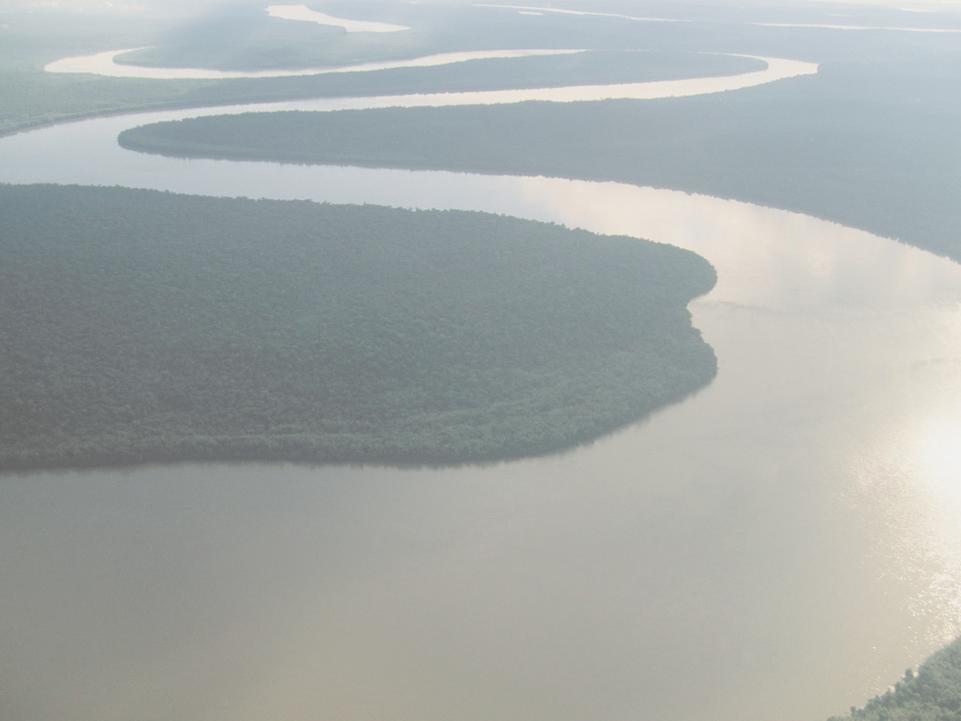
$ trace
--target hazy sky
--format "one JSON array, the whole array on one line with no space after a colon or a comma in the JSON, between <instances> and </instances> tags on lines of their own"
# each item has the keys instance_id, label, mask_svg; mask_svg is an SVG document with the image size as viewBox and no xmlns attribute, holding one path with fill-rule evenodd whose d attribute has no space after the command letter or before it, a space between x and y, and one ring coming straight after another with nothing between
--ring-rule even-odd
<instances>
[{"instance_id":1,"label":"hazy sky","mask_svg":"<svg viewBox=\"0 0 961 721\"><path fill-rule=\"evenodd\" d=\"M33 7L96 10L118 10L125 11L143 9L146 5L181 6L186 7L207 4L222 4L226 0L196 0L192 1L182 0L164 0L160 3L155 0L11 0L10 4L16 7ZM939 7L961 7L961 0L842 0L794 0L791 4L802 4L807 3L816 4L853 5L896 7L907 9L935 9ZM596 0L566 0L560 4L586 8L596 3ZM313 7L321 8L326 4L321 0L307 0L303 3ZM551 0L545 0L544 5L558 4ZM271 4L271 0L264 0L264 6ZM296 4L294 0L283 1Z\"/></svg>"}]
</instances>

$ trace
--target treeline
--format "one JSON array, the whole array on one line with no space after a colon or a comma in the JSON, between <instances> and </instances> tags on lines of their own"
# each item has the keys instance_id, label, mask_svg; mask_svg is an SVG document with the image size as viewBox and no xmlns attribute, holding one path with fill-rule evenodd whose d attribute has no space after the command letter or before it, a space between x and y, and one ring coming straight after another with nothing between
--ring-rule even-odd
<instances>
[{"instance_id":1,"label":"treeline","mask_svg":"<svg viewBox=\"0 0 961 721\"><path fill-rule=\"evenodd\" d=\"M329 113L258 114L205 118L125 131L120 141L127 148L178 155L548 175L635 183L728 197L806 213L895 238L961 260L961 94L948 92L961 72L961 52L928 40L927 50L895 57L825 65L819 75L736 92L664 101L557 104L531 103L500 107L427 108Z\"/></svg>"},{"instance_id":2,"label":"treeline","mask_svg":"<svg viewBox=\"0 0 961 721\"><path fill-rule=\"evenodd\" d=\"M852 709L849 716L833 718L829 721L843 721L850 719L857 721L958 721L961 717L961 638L936 653L916 671L908 670L902 680L890 691L873 699L861 709Z\"/></svg>"},{"instance_id":3,"label":"treeline","mask_svg":"<svg viewBox=\"0 0 961 721\"><path fill-rule=\"evenodd\" d=\"M370 38L363 34L347 34L310 23L268 19L260 2L245 8L231 5L229 10L182 25L134 23L98 16L17 13L0 8L0 99L0 134L32 126L100 113L323 97L440 92L662 79L747 72L759 65L750 59L680 52L663 43L652 46L646 34L639 38L632 24L594 40L585 37L574 18L546 18L546 22L531 24L518 15L481 8L428 6L416 11L416 30ZM522 58L378 72L261 79L203 80L149 80L44 73L44 64L62 57L112 49L147 45L155 46L118 59L150 65L253 69L341 65L465 50L534 47L635 47L659 52L622 53L604 52L565 57Z\"/></svg>"},{"instance_id":4,"label":"treeline","mask_svg":"<svg viewBox=\"0 0 961 721\"><path fill-rule=\"evenodd\" d=\"M192 197L147 191L49 186L0 186L0 455L0 469L90 465L185 459L274 459L408 463L485 461L553 451L590 440L685 396L713 379L715 356L691 324L686 303L713 286L714 270L700 257L672 247L621 237L603 237L550 225L478 213L407 211L378 207Z\"/></svg>"}]
</instances>

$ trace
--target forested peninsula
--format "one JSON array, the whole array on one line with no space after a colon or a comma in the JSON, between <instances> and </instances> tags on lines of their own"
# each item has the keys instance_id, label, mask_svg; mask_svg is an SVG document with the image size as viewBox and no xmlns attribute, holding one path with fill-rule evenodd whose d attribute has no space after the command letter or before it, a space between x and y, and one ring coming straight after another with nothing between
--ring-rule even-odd
<instances>
[{"instance_id":1,"label":"forested peninsula","mask_svg":"<svg viewBox=\"0 0 961 721\"><path fill-rule=\"evenodd\" d=\"M534 40L527 32L489 12L454 13L450 20L457 24L394 37L360 39L337 31L331 43L330 29L315 24L270 20L259 5L235 18L233 6L193 26L176 26L156 37L140 24L78 15L57 23L39 22L30 13L11 13L0 6L0 97L0 135L46 124L102 114L149 110L328 97L463 91L618 82L637 82L740 73L759 69L763 64L751 58L698 53L628 44L625 52L603 50L573 55L472 61L449 65L356 73L334 73L314 76L217 80L155 80L47 73L43 66L64 57L123 47L154 46L117 57L118 63L245 70L333 66L475 49L538 47L583 47L582 32L547 32Z\"/></svg>"},{"instance_id":2,"label":"forested peninsula","mask_svg":"<svg viewBox=\"0 0 961 721\"><path fill-rule=\"evenodd\" d=\"M958 721L961 717L961 638L931 656L915 673L912 669L888 692L873 699L860 709L852 709L849 716L833 718L829 721Z\"/></svg>"},{"instance_id":3,"label":"forested peninsula","mask_svg":"<svg viewBox=\"0 0 961 721\"><path fill-rule=\"evenodd\" d=\"M961 94L944 91L956 82L961 53L955 50L936 56L882 58L825 65L818 76L794 79L730 93L656 101L612 101L597 103L524 103L507 106L394 109L324 113L282 113L209 117L134 128L121 134L121 144L130 149L178 156L250 159L538 175L617 181L703 193L806 213L893 238L961 260L961 135Z\"/></svg>"},{"instance_id":4,"label":"forested peninsula","mask_svg":"<svg viewBox=\"0 0 961 721\"><path fill-rule=\"evenodd\" d=\"M444 463L494 460L550 452L586 442L698 390L714 377L714 354L691 324L687 302L713 287L715 272L700 256L670 246L480 213L400 210L373 206L334 206L305 202L206 198L140 190L54 186L0 186L0 462L2 470L180 460L281 459L314 462Z\"/></svg>"}]
</instances>

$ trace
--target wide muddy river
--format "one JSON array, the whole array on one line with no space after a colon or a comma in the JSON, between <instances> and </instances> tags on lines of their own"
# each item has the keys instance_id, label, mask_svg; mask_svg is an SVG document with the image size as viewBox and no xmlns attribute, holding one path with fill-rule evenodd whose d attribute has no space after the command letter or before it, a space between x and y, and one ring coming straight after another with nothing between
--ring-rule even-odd
<instances>
[{"instance_id":1,"label":"wide muddy river","mask_svg":"<svg viewBox=\"0 0 961 721\"><path fill-rule=\"evenodd\" d=\"M6 475L0 481L0 671L4 715L45 720L362 721L574 721L633 718L679 721L816 721L868 698L961 630L961 446L961 266L896 242L803 215L668 190L562 179L173 159L127 152L115 144L120 129L158 120L224 112L212 109L104 118L56 126L0 139L0 181L121 185L196 193L483 210L652 239L694 250L716 266L720 282L710 294L690 304L694 322L719 357L719 376L701 393L598 442L555 456L489 466L431 470L268 464L169 465L123 470ZM404 104L396 98L306 102L254 107L316 109Z\"/></svg>"}]
</instances>

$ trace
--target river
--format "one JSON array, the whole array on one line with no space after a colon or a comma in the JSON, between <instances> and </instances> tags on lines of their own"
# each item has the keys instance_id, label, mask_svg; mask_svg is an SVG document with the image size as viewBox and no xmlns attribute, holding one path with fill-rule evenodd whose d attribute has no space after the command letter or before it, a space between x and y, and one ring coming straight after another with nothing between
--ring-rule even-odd
<instances>
[{"instance_id":1,"label":"river","mask_svg":"<svg viewBox=\"0 0 961 721\"><path fill-rule=\"evenodd\" d=\"M93 119L0 138L0 181L122 185L196 193L483 210L656 240L694 250L716 266L720 280L713 292L691 304L693 320L720 359L717 380L697 395L592 445L560 455L490 466L431 470L268 464L177 465L4 476L0 482L0 678L12 716L79 721L301 719L463 721L502 719L576 721L633 717L679 721L816 721L865 700L961 630L961 455L953 443L961 430L961 266L891 240L798 214L662 189L562 179L173 159L124 151L114 141L119 130L146 122L224 112L218 108ZM393 98L309 101L249 109L329 109L403 104Z\"/></svg>"}]
</instances>

